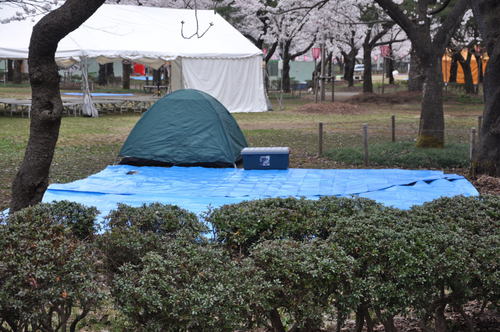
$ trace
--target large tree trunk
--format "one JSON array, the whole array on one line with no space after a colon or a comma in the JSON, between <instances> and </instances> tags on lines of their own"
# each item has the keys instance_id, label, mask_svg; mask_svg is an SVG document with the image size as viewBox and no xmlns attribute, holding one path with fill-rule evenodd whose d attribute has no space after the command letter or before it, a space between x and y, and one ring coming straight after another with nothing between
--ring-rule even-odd
<instances>
[{"instance_id":1,"label":"large tree trunk","mask_svg":"<svg viewBox=\"0 0 500 332\"><path fill-rule=\"evenodd\" d=\"M372 49L370 45L363 45L363 62L364 66L363 79L363 92L366 93L373 93L372 71L372 61L371 57Z\"/></svg>"},{"instance_id":2,"label":"large tree trunk","mask_svg":"<svg viewBox=\"0 0 500 332\"><path fill-rule=\"evenodd\" d=\"M408 90L412 92L423 91L423 85L425 78L425 74L424 69L416 53L412 49L410 57L410 66L408 82Z\"/></svg>"},{"instance_id":3,"label":"large tree trunk","mask_svg":"<svg viewBox=\"0 0 500 332\"><path fill-rule=\"evenodd\" d=\"M440 55L436 56L430 56L425 63L425 78L421 112L419 134L417 140L417 147L444 147L444 119L442 86L443 88L442 75L440 61Z\"/></svg>"},{"instance_id":4,"label":"large tree trunk","mask_svg":"<svg viewBox=\"0 0 500 332\"><path fill-rule=\"evenodd\" d=\"M105 0L67 0L61 7L53 11L40 20L34 27L30 42L29 53L29 61L30 81L32 89L32 104L30 130L30 136L23 161L13 183L12 188L11 213L40 202L47 187L49 171L58 137L63 107L59 89L59 73L54 57L59 41L85 21L103 4Z\"/></svg>"},{"instance_id":5,"label":"large tree trunk","mask_svg":"<svg viewBox=\"0 0 500 332\"><path fill-rule=\"evenodd\" d=\"M498 43L500 35L500 3L496 0L471 0L471 4L483 38L486 42L487 50L490 56L490 58L484 78L484 91L485 107L483 117L483 124L481 130L480 144L477 163L477 172L488 174L495 176L500 176L500 43Z\"/></svg>"},{"instance_id":6,"label":"large tree trunk","mask_svg":"<svg viewBox=\"0 0 500 332\"><path fill-rule=\"evenodd\" d=\"M131 62L127 61L123 61L122 64L122 88L127 90L130 89L130 76L132 71L132 67Z\"/></svg>"}]
</instances>

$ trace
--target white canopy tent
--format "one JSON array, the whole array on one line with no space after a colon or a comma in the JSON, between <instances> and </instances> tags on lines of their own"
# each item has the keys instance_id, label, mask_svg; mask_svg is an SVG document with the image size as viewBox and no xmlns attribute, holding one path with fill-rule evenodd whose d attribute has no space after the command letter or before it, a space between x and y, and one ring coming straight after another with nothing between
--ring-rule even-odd
<instances>
[{"instance_id":1,"label":"white canopy tent","mask_svg":"<svg viewBox=\"0 0 500 332\"><path fill-rule=\"evenodd\" d=\"M80 62L86 58L95 58L100 64L118 60L129 60L157 68L170 61L172 65L172 89L189 88L198 89L210 94L220 101L230 112L250 112L267 111L267 106L263 80L262 59L262 52L218 14L209 10L198 10L197 15L200 35L209 28L205 35L200 38L196 35L189 39L183 37L190 37L197 32L197 24L194 10L120 5L102 5L90 19L60 42L56 54L56 60L62 67ZM0 24L0 59L27 59L32 28L41 17ZM2 5L1 14L5 17L9 8Z\"/></svg>"}]
</instances>

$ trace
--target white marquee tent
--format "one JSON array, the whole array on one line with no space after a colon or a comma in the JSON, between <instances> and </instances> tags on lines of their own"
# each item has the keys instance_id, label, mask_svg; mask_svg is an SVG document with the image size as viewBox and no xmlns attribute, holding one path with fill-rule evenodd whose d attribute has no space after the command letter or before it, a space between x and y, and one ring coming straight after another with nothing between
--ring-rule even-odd
<instances>
[{"instance_id":1,"label":"white marquee tent","mask_svg":"<svg viewBox=\"0 0 500 332\"><path fill-rule=\"evenodd\" d=\"M87 58L95 58L100 64L118 60L130 60L157 68L170 61L172 65L172 89L193 88L207 92L219 100L232 112L254 112L267 110L262 67L262 52L218 14L209 10L197 10L199 28L198 36L210 29L199 39L197 35L187 39L197 32L195 14L195 10L119 5L103 5L91 18L61 41L56 53L56 60L60 65L65 66L84 61ZM26 59L32 29L39 17L0 25L0 59ZM6 8L1 7L2 16L6 16Z\"/></svg>"}]
</instances>

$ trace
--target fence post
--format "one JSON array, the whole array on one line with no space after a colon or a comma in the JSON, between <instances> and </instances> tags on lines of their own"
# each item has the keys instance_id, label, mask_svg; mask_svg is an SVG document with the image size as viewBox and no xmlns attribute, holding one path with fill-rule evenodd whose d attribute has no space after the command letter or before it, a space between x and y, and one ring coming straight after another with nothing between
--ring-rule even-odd
<instances>
[{"instance_id":1,"label":"fence post","mask_svg":"<svg viewBox=\"0 0 500 332\"><path fill-rule=\"evenodd\" d=\"M470 137L469 158L470 156L470 175L475 178L476 168L476 164L475 160L476 156L476 130L475 128L471 128Z\"/></svg>"},{"instance_id":2,"label":"fence post","mask_svg":"<svg viewBox=\"0 0 500 332\"><path fill-rule=\"evenodd\" d=\"M323 154L323 123L321 122L319 123L318 132L318 154L320 158Z\"/></svg>"},{"instance_id":3,"label":"fence post","mask_svg":"<svg viewBox=\"0 0 500 332\"><path fill-rule=\"evenodd\" d=\"M368 124L363 124L363 139L364 157L364 166L368 166L369 162L368 143Z\"/></svg>"},{"instance_id":4,"label":"fence post","mask_svg":"<svg viewBox=\"0 0 500 332\"><path fill-rule=\"evenodd\" d=\"M391 136L392 142L396 142L396 130L395 115L392 115L391 118Z\"/></svg>"}]
</instances>

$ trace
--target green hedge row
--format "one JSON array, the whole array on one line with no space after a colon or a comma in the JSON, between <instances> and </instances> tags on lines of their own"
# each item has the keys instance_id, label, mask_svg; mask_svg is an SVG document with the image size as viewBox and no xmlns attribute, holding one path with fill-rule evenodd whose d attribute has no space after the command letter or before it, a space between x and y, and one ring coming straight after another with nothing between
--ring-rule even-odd
<instances>
[{"instance_id":1,"label":"green hedge row","mask_svg":"<svg viewBox=\"0 0 500 332\"><path fill-rule=\"evenodd\" d=\"M500 233L500 197L485 196L480 198L443 198L408 211L386 208L370 200L328 197L315 201L288 198L250 201L214 209L203 218L213 225L214 239L204 238L207 228L194 214L174 206L154 204L137 208L121 205L106 217L109 229L97 236L95 222L97 210L68 202L40 205L23 210L0 222L0 331L74 330L87 313L111 301L135 329L147 331L232 331L263 327L277 331L320 331L327 321L336 321L339 330L353 313L356 319L356 330L366 326L370 331L377 322L382 323L386 331L397 331L393 320L396 315L416 315L423 325L436 331L451 330L445 318L445 309L451 308L462 314L471 330L475 322L464 310L464 305L473 300L497 307L500 293Z\"/></svg>"}]
</instances>

